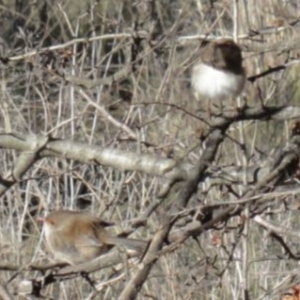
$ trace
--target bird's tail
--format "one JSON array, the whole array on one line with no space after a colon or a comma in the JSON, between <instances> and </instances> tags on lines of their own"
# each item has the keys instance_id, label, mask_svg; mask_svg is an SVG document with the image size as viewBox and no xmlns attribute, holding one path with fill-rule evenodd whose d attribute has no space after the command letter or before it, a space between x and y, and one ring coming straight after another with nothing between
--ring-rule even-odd
<instances>
[{"instance_id":1,"label":"bird's tail","mask_svg":"<svg viewBox=\"0 0 300 300\"><path fill-rule=\"evenodd\" d=\"M148 242L141 240L128 238L118 237L110 237L107 242L107 244L116 245L122 245L138 252L142 253L145 251L148 244Z\"/></svg>"}]
</instances>

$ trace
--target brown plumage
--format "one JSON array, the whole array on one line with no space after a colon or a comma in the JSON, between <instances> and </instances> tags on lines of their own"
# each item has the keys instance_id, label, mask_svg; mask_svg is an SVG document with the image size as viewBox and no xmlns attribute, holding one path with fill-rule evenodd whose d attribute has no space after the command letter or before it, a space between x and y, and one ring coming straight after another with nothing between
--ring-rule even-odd
<instances>
[{"instance_id":1,"label":"brown plumage","mask_svg":"<svg viewBox=\"0 0 300 300\"><path fill-rule=\"evenodd\" d=\"M67 210L59 210L51 213L42 220L44 222L45 234L46 240L49 248L58 260L72 264L76 264L93 259L105 253L114 245L122 245L142 253L145 249L147 245L147 242L141 240L110 236L105 227L113 224L111 224L89 214L85 213Z\"/></svg>"},{"instance_id":2,"label":"brown plumage","mask_svg":"<svg viewBox=\"0 0 300 300\"><path fill-rule=\"evenodd\" d=\"M201 100L206 97L211 101L218 101L222 103L223 100L229 98L234 98L242 93L246 79L245 71L242 65L242 56L240 47L231 39L220 39L210 42L199 50L199 59L193 68L191 82L195 95L198 100Z\"/></svg>"},{"instance_id":3,"label":"brown plumage","mask_svg":"<svg viewBox=\"0 0 300 300\"><path fill-rule=\"evenodd\" d=\"M221 39L209 43L204 47L202 49L200 53L200 58L201 62L207 65L218 69L232 72L237 74L241 74L243 72L242 61L241 49L233 40L229 39Z\"/></svg>"}]
</instances>

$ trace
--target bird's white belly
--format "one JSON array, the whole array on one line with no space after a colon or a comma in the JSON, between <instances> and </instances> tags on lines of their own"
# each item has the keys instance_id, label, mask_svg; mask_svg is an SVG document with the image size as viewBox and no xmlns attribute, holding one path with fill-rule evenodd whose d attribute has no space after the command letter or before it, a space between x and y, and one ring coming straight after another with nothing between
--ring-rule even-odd
<instances>
[{"instance_id":1,"label":"bird's white belly","mask_svg":"<svg viewBox=\"0 0 300 300\"><path fill-rule=\"evenodd\" d=\"M217 100L228 97L236 97L242 92L245 82L245 78L243 74L239 75L229 72L224 72L203 64L199 64L193 68L192 82L192 86L196 94L211 98Z\"/></svg>"}]
</instances>

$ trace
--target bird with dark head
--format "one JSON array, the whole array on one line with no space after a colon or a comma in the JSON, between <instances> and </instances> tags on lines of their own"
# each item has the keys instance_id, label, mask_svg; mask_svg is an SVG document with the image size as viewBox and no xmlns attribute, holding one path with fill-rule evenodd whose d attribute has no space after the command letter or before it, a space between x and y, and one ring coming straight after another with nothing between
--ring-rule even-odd
<instances>
[{"instance_id":1,"label":"bird with dark head","mask_svg":"<svg viewBox=\"0 0 300 300\"><path fill-rule=\"evenodd\" d=\"M193 67L191 82L194 93L198 100L205 100L205 96L209 101L213 102L217 101L222 107L222 101L229 98L235 98L241 94L244 88L246 77L245 71L242 65L242 56L240 47L231 39L219 39L214 41L208 42L205 46L200 49L199 58L198 62Z\"/></svg>"}]
</instances>

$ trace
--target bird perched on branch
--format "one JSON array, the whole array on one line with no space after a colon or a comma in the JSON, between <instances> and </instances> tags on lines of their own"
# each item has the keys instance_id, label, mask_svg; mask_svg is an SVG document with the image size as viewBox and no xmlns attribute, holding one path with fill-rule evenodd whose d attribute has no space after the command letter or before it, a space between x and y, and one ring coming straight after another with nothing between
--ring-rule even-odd
<instances>
[{"instance_id":1,"label":"bird perched on branch","mask_svg":"<svg viewBox=\"0 0 300 300\"><path fill-rule=\"evenodd\" d=\"M240 48L232 39L219 39L214 41L208 42L205 46L200 48L199 60L194 66L192 71L191 84L197 100L204 100L208 101L209 106L206 108L210 111L211 102L218 102L223 112L223 100L230 98L235 98L242 93L246 79L245 71L242 65L242 57Z\"/></svg>"},{"instance_id":2,"label":"bird perched on branch","mask_svg":"<svg viewBox=\"0 0 300 300\"><path fill-rule=\"evenodd\" d=\"M44 224L44 226L46 241L50 250L58 260L73 265L91 260L105 253L110 249L112 245L122 245L136 251L143 253L147 246L147 242L141 240L119 237L114 237L109 234L105 228L105 226L113 225L89 214L85 213L67 210L59 210L51 213L44 218L39 218Z\"/></svg>"}]
</instances>

